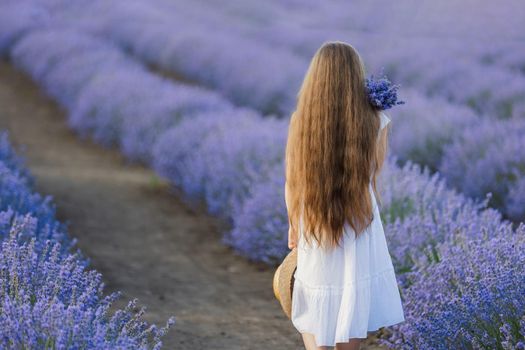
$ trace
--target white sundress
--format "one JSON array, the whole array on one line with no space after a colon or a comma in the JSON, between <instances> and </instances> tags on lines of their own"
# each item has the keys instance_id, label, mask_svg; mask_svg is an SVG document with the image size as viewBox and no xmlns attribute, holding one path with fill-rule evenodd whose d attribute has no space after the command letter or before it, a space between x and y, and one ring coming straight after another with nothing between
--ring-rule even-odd
<instances>
[{"instance_id":1,"label":"white sundress","mask_svg":"<svg viewBox=\"0 0 525 350\"><path fill-rule=\"evenodd\" d=\"M341 342L347 342L352 338L366 338L368 332L404 321L404 314L394 269L388 249L377 203L371 183L369 187L373 202L374 218L370 226L356 239L352 228L346 223L344 229L343 244L332 251L321 249L314 240L312 246L307 246L302 234L303 224L301 218L297 250L297 268L294 274L295 279L293 291L291 320L296 329L302 333L314 334L317 346L333 346ZM381 112L381 128L387 125L391 120Z\"/></svg>"}]
</instances>

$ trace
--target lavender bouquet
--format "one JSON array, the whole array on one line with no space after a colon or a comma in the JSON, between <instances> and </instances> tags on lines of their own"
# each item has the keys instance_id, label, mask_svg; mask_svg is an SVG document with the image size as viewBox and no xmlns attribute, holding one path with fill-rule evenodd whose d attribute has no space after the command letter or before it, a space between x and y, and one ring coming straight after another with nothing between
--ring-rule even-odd
<instances>
[{"instance_id":1,"label":"lavender bouquet","mask_svg":"<svg viewBox=\"0 0 525 350\"><path fill-rule=\"evenodd\" d=\"M403 104L406 102L402 101L398 101L397 92L400 85L394 84L383 74L383 77L375 80L373 74L370 78L366 78L365 84L370 103L376 108L380 110L385 110L391 108L396 105Z\"/></svg>"}]
</instances>

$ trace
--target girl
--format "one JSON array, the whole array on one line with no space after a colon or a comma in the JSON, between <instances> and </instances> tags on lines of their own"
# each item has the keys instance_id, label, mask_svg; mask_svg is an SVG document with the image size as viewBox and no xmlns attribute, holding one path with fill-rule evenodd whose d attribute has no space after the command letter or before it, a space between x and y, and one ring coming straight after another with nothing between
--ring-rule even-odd
<instances>
[{"instance_id":1,"label":"girl","mask_svg":"<svg viewBox=\"0 0 525 350\"><path fill-rule=\"evenodd\" d=\"M365 86L364 66L359 55L351 45L341 42L326 42L314 55L298 95L297 107L291 118L286 149L286 174L285 197L290 226L288 238L290 249L297 249L297 266L293 291L291 320L302 336L307 350L334 346L338 349L359 349L361 339L366 338L368 332L404 321L404 315L393 266L386 242L377 202L381 203L376 187L376 178L382 167L387 149L387 125L391 119L370 104Z\"/></svg>"}]
</instances>

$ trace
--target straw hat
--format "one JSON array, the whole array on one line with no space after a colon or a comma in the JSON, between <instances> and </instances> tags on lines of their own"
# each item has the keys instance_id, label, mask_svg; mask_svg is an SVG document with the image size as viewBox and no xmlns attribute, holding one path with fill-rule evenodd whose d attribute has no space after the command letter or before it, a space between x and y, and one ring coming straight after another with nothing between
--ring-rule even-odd
<instances>
[{"instance_id":1,"label":"straw hat","mask_svg":"<svg viewBox=\"0 0 525 350\"><path fill-rule=\"evenodd\" d=\"M280 303L283 310L288 318L291 318L292 297L294 281L294 277L293 275L296 269L297 263L297 249L295 248L289 252L275 272L273 280L273 288L275 296Z\"/></svg>"}]
</instances>

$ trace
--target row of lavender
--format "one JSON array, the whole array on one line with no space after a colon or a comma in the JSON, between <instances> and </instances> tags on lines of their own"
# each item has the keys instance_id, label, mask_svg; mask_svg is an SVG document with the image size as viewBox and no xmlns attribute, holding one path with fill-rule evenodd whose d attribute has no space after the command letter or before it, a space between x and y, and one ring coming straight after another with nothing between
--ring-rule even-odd
<instances>
[{"instance_id":1,"label":"row of lavender","mask_svg":"<svg viewBox=\"0 0 525 350\"><path fill-rule=\"evenodd\" d=\"M110 6L94 2L89 6L82 4L77 8L64 12L65 21L80 14L75 11L88 11L90 17L98 14L97 21L88 20L87 28L109 36L147 61L178 72L223 92L233 101L239 104L252 106L259 110L281 114L289 114L294 105L296 88L301 80L310 57L323 41L336 37L355 43L371 67L375 69L385 66L395 79L409 86L414 86L426 95L439 95L457 103L472 106L476 111L500 118L507 118L511 116L524 116L525 104L521 98L525 92L525 77L510 70L494 65L484 64L465 47L464 41L431 40L427 36L418 41L396 38L396 51L388 45L395 33L389 34L386 28L377 27L378 34L372 35L363 30L345 30L316 25L314 30L305 28L287 16L269 16L262 26L253 18L254 14L241 26L236 23L240 20L224 14L213 7L196 3L190 6L183 2L157 0L153 2L137 1L115 2ZM348 18L355 21L354 17L362 17L362 10L341 2L339 11L334 10L328 15ZM449 59L449 55L455 58L450 65L441 64ZM317 15L307 12L310 21ZM192 48L191 55L185 54L186 48ZM252 28L245 23L253 21ZM433 47L439 45L439 50Z\"/></svg>"},{"instance_id":2,"label":"row of lavender","mask_svg":"<svg viewBox=\"0 0 525 350\"><path fill-rule=\"evenodd\" d=\"M101 5L95 2L90 6L80 2L63 10L55 21L65 22L69 25L112 36L114 40L144 59L168 69L183 71L191 77L214 87L225 93L232 101L241 102L236 94L236 90L257 99L263 96L284 96L296 90L290 88L290 82L297 81L302 73L301 63L306 64L305 60L292 54L280 55L258 42L240 39L236 32L201 24L202 30L193 30L195 25L194 16L187 16L193 7L180 8L170 1L170 8L153 6L140 1L126 3L124 7L120 2ZM525 217L525 184L524 169L525 159L521 150L525 141L521 132L525 126L525 118L514 117L507 120L494 122L493 118L478 116L471 108L450 103L445 98L437 97L430 98L414 90L405 90L405 99L411 102L393 112L396 123L392 134L391 147L400 161L410 160L440 171L451 185L472 197L481 198L488 192L494 193L489 205L499 208L512 219L521 220ZM496 105L525 100L518 98L522 90L517 83L503 91L501 98L488 104ZM476 84L465 84L478 89L467 98L480 102L491 101L490 87L484 81L478 88ZM455 79L444 72L434 75L444 83L461 79L465 83L475 70L459 69ZM423 77L436 69L413 69L410 74L425 82L437 81ZM270 106L276 100L272 97L255 102L247 100L243 101L260 109L263 105ZM389 55L376 53L373 57L386 57L404 68L399 59L392 57L392 53L403 53L399 50L391 50ZM194 76L192 72L228 85L224 87ZM287 42L292 47L293 42L303 42L297 36L302 32L295 28L294 40ZM247 64L253 64L259 67L246 77ZM507 73L498 75L500 80L515 81ZM218 26L218 20L212 21L209 16L205 19ZM186 30L180 31L178 27L192 28L191 33ZM227 47L241 47L238 53ZM180 16L179 21L173 21L173 16ZM198 7L200 17L204 7ZM34 18L28 16L34 26ZM435 54L422 57L437 57ZM320 34L329 35L328 30ZM277 78L267 79L269 75Z\"/></svg>"},{"instance_id":3,"label":"row of lavender","mask_svg":"<svg viewBox=\"0 0 525 350\"><path fill-rule=\"evenodd\" d=\"M3 36L16 39L4 41L5 52L16 65L29 74L69 111L69 123L80 133L91 136L101 143L118 145L131 159L141 159L151 165L191 196L205 199L211 211L232 220L233 230L224 235L224 240L241 253L255 260L275 263L286 254L287 219L283 191L284 185L283 157L287 125L286 121L263 117L253 111L235 107L215 93L161 79L125 55L115 46L98 38L61 27L53 29L16 30L17 35ZM417 348L446 348L446 341L474 345L481 342L491 348L517 344L523 338L521 320L524 307L522 299L516 296L524 290L523 272L519 270L523 259L522 249L524 236L523 226L514 231L496 210L486 208L486 202L475 202L447 188L443 180L409 161L402 169L396 165L395 158L390 158L382 178L384 205L381 209L395 265L400 278L408 323L392 329L392 334L385 340L394 347ZM432 299L431 289L449 297L421 304L422 295ZM499 286L494 281L507 278L508 284ZM472 319L471 314L485 315L482 321ZM490 249L506 252L498 255L487 254ZM457 327L465 331L461 335L456 332ZM507 293L508 297L501 299L501 293ZM457 309L468 304L468 310ZM487 253L477 257L476 252ZM465 304L457 303L465 298Z\"/></svg>"},{"instance_id":4,"label":"row of lavender","mask_svg":"<svg viewBox=\"0 0 525 350\"><path fill-rule=\"evenodd\" d=\"M235 19L201 5L183 6L175 2L156 1L155 5L140 0L107 4L93 3L70 8L62 14L61 21L111 38L119 45L148 63L176 72L219 91L236 104L247 105L265 113L289 114L295 102L295 93L306 69L308 56L324 40L336 37L355 43L371 67L385 67L392 78L406 85L404 99L411 102L393 112L395 123L392 135L392 150L401 162L411 160L439 171L446 178L448 183L469 196L480 199L488 192L494 193L490 205L500 209L510 218L517 220L525 219L525 155L517 151L525 146L521 132L525 126L525 76L507 68L486 64L480 59L464 54L455 56L453 65L442 64L452 52L459 52L457 41L447 45L448 49L436 50L423 41L408 43L395 49L380 43L386 38L357 31L323 28L312 32L291 24L288 20L275 21L273 30L255 30L245 23L235 23ZM500 52L484 52L496 57ZM280 29L285 35L274 35ZM230 19L234 24L224 25Z\"/></svg>"},{"instance_id":5,"label":"row of lavender","mask_svg":"<svg viewBox=\"0 0 525 350\"><path fill-rule=\"evenodd\" d=\"M204 0L204 4L185 8L182 1L177 9L172 5L172 11L185 12L198 12L206 25L214 25L218 22L249 37L283 50L297 53L301 57L308 58L322 42L337 37L354 43L373 67L386 66L408 85L416 85L430 94L440 94L460 103L468 104L480 111L506 118L514 112L525 112L523 102L518 99L524 92L523 68L525 68L525 55L522 49L523 41L519 28L525 14L522 4L517 0L510 1L504 6L485 0L479 1L475 9L466 4L447 1L436 4L415 4L409 1L399 1L394 4L385 1L371 4L367 1L303 3L286 4L280 1L271 1L261 4L257 2L229 0L219 9L214 8L211 1ZM465 13L471 14L471 21L461 21ZM499 82L505 84L501 86L494 87ZM516 110L511 110L516 106L521 106ZM267 20L256 20L262 17Z\"/></svg>"},{"instance_id":6,"label":"row of lavender","mask_svg":"<svg viewBox=\"0 0 525 350\"><path fill-rule=\"evenodd\" d=\"M8 143L7 133L1 132L0 137L0 325L1 332L0 345L2 349L125 349L159 349L161 345L160 338L168 328L157 329L141 320L143 311L136 312L136 301L130 302L126 308L113 313L108 311L118 296L117 292L104 297L101 276L97 271L87 269L87 260L78 252L73 252L74 242L68 237L64 226L56 220L54 207L49 197L43 197L31 189L32 179Z\"/></svg>"},{"instance_id":7,"label":"row of lavender","mask_svg":"<svg viewBox=\"0 0 525 350\"><path fill-rule=\"evenodd\" d=\"M163 10L183 11L197 17L203 22L222 28L235 28L236 32L282 47L290 49L300 55L310 55L324 41L336 37L352 38L351 43L356 39L361 47L365 40L373 41L377 50L389 42L395 47L404 49L408 45L426 50L425 55L438 55L444 62L449 58L463 57L487 66L496 66L520 73L525 73L525 53L522 49L522 41L521 24L525 14L525 10L519 0L511 0L506 2L505 6L486 0L477 1L475 9L469 2L458 3L453 1L419 4L404 0L393 3L385 1L372 3L365 0L348 2L342 1L319 2L311 1L267 1L263 2L231 0L222 1L222 7L216 8L213 1L203 0L194 3L189 7L182 1L157 0L155 6L164 5ZM464 20L465 12L472 16L468 22Z\"/></svg>"}]
</instances>

